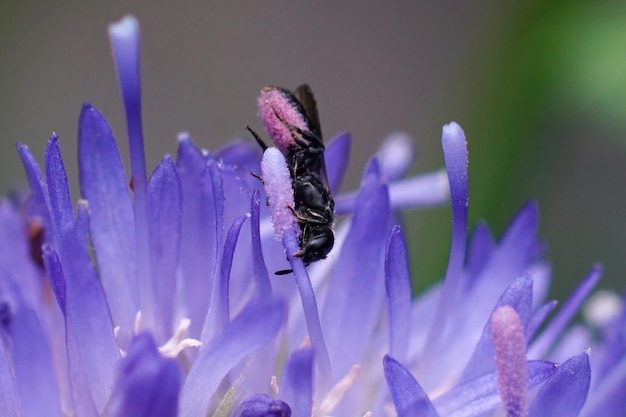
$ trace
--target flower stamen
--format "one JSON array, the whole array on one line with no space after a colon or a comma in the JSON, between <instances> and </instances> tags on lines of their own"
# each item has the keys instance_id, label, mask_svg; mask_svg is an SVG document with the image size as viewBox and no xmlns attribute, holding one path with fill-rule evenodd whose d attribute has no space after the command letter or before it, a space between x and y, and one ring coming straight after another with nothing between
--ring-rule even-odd
<instances>
[{"instance_id":1,"label":"flower stamen","mask_svg":"<svg viewBox=\"0 0 626 417\"><path fill-rule=\"evenodd\" d=\"M331 389L326 396L321 402L317 410L313 415L320 416L326 416L336 407L343 398L347 392L354 384L359 377L361 368L360 365L357 364L352 366L346 375L333 387Z\"/></svg>"}]
</instances>

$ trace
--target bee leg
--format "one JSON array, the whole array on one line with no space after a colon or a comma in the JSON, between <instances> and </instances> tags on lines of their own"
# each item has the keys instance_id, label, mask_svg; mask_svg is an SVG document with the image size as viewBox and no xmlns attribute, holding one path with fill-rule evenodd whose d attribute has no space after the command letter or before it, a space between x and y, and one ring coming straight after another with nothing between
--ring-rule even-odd
<instances>
[{"instance_id":1,"label":"bee leg","mask_svg":"<svg viewBox=\"0 0 626 417\"><path fill-rule=\"evenodd\" d=\"M256 178L264 184L264 182L262 176L259 175L251 171L249 171L249 174L254 177Z\"/></svg>"},{"instance_id":2,"label":"bee leg","mask_svg":"<svg viewBox=\"0 0 626 417\"><path fill-rule=\"evenodd\" d=\"M309 146L313 145L315 148L319 148L321 152L325 149L324 145L321 139L311 131L305 130L300 129L294 126L298 131L298 132L302 137L304 139L308 141L309 142Z\"/></svg>"},{"instance_id":3,"label":"bee leg","mask_svg":"<svg viewBox=\"0 0 626 417\"><path fill-rule=\"evenodd\" d=\"M294 217L298 218L298 216L295 210L292 206L288 205L284 208L288 208L286 209L290 210Z\"/></svg>"},{"instance_id":4,"label":"bee leg","mask_svg":"<svg viewBox=\"0 0 626 417\"><path fill-rule=\"evenodd\" d=\"M246 129L252 134L256 141L262 149L264 153L267 148L268 150L268 147L266 143L263 140L253 129L248 126L250 125L246 125Z\"/></svg>"}]
</instances>

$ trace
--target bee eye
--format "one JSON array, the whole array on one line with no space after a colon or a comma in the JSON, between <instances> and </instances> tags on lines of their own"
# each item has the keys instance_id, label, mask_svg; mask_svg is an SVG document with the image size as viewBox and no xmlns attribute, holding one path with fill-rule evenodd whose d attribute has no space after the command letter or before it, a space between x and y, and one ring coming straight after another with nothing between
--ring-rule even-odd
<instances>
[{"instance_id":1,"label":"bee eye","mask_svg":"<svg viewBox=\"0 0 626 417\"><path fill-rule=\"evenodd\" d=\"M312 251L319 252L325 257L330 251L334 245L334 236L330 228L322 228L319 234L312 238L308 243L307 247L307 251Z\"/></svg>"}]
</instances>

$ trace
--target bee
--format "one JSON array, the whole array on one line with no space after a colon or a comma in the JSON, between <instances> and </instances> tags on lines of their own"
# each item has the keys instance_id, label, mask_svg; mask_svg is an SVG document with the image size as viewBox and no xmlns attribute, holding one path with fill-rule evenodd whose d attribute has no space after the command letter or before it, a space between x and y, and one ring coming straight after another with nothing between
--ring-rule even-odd
<instances>
[{"instance_id":1,"label":"bee","mask_svg":"<svg viewBox=\"0 0 626 417\"><path fill-rule=\"evenodd\" d=\"M289 169L294 195L294 207L288 207L292 212L300 229L299 243L300 249L294 256L301 258L306 266L327 257L334 244L334 201L328 183L324 159L324 147L316 101L308 84L302 84L292 92L280 87L270 86L263 88L259 101L259 109L269 136L284 155ZM263 150L267 150L267 145L256 132L247 127ZM292 272L291 270L276 271L277 276Z\"/></svg>"}]
</instances>

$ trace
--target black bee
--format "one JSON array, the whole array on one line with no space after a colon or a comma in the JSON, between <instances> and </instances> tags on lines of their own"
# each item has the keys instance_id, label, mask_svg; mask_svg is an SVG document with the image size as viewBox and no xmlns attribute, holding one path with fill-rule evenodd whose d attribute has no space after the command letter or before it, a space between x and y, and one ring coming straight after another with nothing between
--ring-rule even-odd
<instances>
[{"instance_id":1,"label":"black bee","mask_svg":"<svg viewBox=\"0 0 626 417\"><path fill-rule=\"evenodd\" d=\"M270 137L284 155L289 168L294 195L294 207L288 207L294 215L301 230L299 241L300 249L294 256L301 258L306 266L321 259L325 259L334 244L333 226L335 217L333 200L328 183L324 159L324 147L316 102L310 88L306 83L298 87L292 92L284 88L269 86L262 89L261 100L265 94L278 94L279 103L270 109L277 122L282 124L284 132L289 132L290 136L287 140L272 136L272 129L268 127L268 120L264 120ZM268 149L265 143L253 130L248 128L263 150ZM291 270L283 270L275 273L281 275L292 272ZM287 119L291 114L292 120Z\"/></svg>"}]
</instances>

